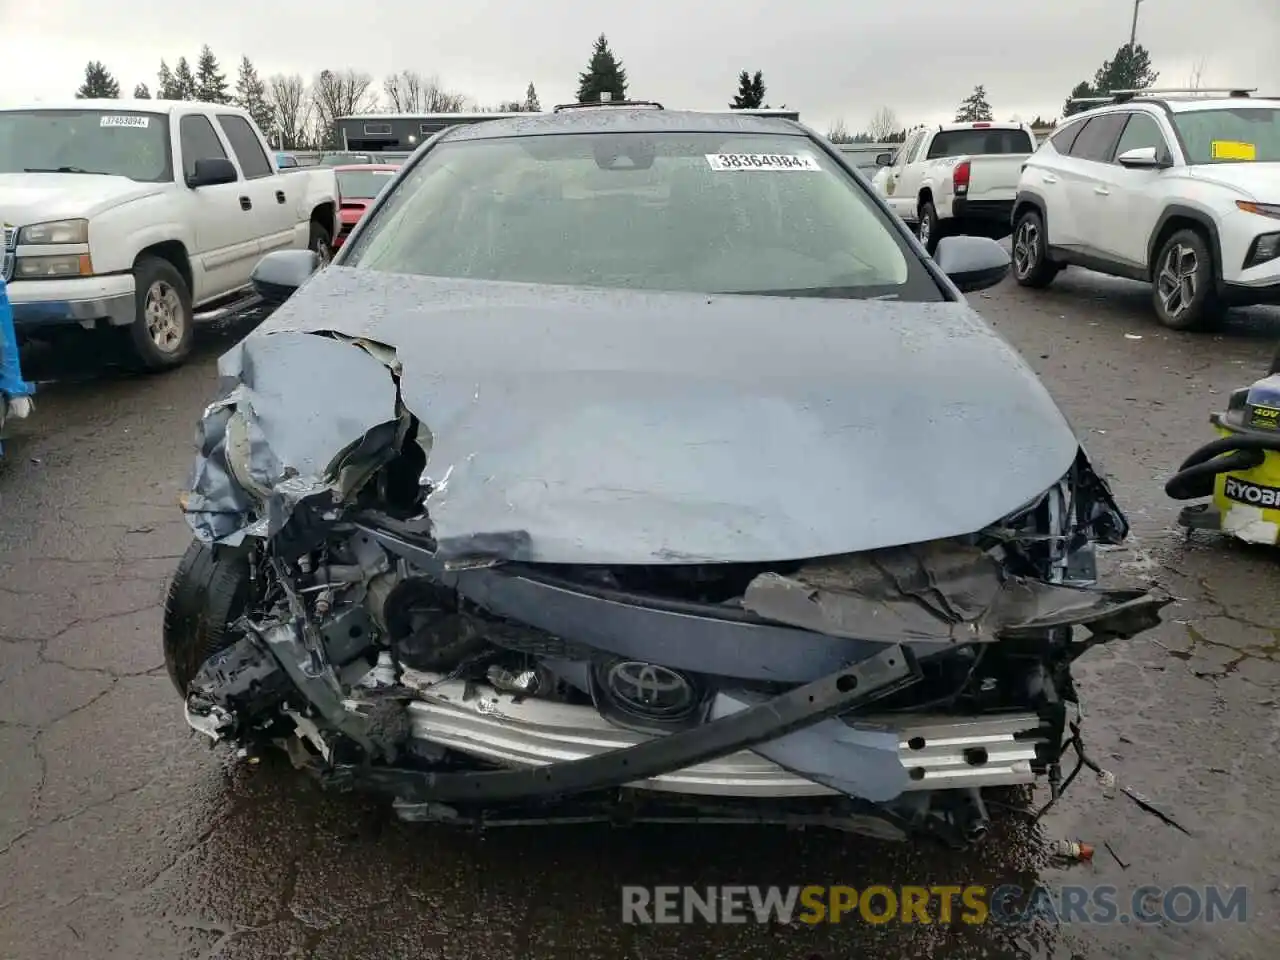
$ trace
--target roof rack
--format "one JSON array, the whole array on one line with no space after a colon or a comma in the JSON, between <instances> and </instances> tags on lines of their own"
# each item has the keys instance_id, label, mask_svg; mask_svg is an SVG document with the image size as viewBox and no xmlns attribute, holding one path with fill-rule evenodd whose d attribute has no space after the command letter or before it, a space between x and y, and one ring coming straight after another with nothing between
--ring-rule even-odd
<instances>
[{"instance_id":1,"label":"roof rack","mask_svg":"<svg viewBox=\"0 0 1280 960\"><path fill-rule=\"evenodd\" d=\"M626 108L644 108L660 110L665 110L663 104L655 101L633 100L621 100L603 99L599 101L570 103L556 105L553 109L554 113L578 109L617 107Z\"/></svg>"},{"instance_id":2,"label":"roof rack","mask_svg":"<svg viewBox=\"0 0 1280 960\"><path fill-rule=\"evenodd\" d=\"M1137 96L1158 96L1192 94L1208 95L1213 94L1225 94L1234 98L1244 98L1255 92L1258 88L1248 88L1230 87L1214 88L1201 87L1197 88L1155 88L1133 89L1119 89L1111 91L1111 96L1117 99L1124 97L1131 98Z\"/></svg>"}]
</instances>

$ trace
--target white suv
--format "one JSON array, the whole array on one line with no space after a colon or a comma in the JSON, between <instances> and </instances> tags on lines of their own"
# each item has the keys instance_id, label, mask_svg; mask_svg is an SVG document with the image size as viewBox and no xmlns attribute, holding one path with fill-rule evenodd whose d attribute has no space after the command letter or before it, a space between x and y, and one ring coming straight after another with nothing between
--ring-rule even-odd
<instances>
[{"instance_id":1,"label":"white suv","mask_svg":"<svg viewBox=\"0 0 1280 960\"><path fill-rule=\"evenodd\" d=\"M1153 283L1153 304L1161 323L1176 330L1209 327L1231 305L1280 304L1280 99L1255 99L1242 90L1225 97L1197 95L1181 97L1123 94L1109 104L1074 116L1031 156L1022 169L1013 214L1013 270L1016 281L1026 287L1046 287L1067 264Z\"/></svg>"}]
</instances>

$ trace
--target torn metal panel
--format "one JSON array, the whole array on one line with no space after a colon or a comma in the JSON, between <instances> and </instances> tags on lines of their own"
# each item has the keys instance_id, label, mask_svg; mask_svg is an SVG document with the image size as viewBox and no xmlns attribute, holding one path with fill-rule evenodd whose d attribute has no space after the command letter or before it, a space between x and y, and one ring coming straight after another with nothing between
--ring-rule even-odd
<instances>
[{"instance_id":1,"label":"torn metal panel","mask_svg":"<svg viewBox=\"0 0 1280 960\"><path fill-rule=\"evenodd\" d=\"M289 332L263 337L251 336L221 358L218 368L227 392L207 409L198 429L198 454L185 507L188 520L200 539L235 545L247 534L266 537L280 531L300 500L321 494L341 499L364 483L373 467L381 464L402 433L405 417L399 406L391 354L325 336Z\"/></svg>"},{"instance_id":2,"label":"torn metal panel","mask_svg":"<svg viewBox=\"0 0 1280 960\"><path fill-rule=\"evenodd\" d=\"M299 331L333 333L395 346L403 405L431 430L428 510L441 559L478 557L484 550L503 560L580 564L786 561L963 535L992 524L1060 480L1076 458L1078 442L1049 395L1017 353L962 304L770 298L584 289L396 275L332 266L314 277L244 342L245 377L301 391L295 422L274 421L264 435L287 450L314 426L305 451L320 466L355 439L355 430L393 419L388 392L359 398L342 431L316 413L337 406L369 355L349 344L327 343L313 370L283 345L304 342Z\"/></svg>"},{"instance_id":3,"label":"torn metal panel","mask_svg":"<svg viewBox=\"0 0 1280 960\"><path fill-rule=\"evenodd\" d=\"M1102 590L1073 587L1008 576L995 559L981 549L950 540L870 552L804 567L793 576L763 573L749 584L743 600L744 608L768 620L832 636L887 642L992 642L998 639L1040 633L1064 626L1085 626L1098 635L1128 637L1158 624L1158 611L1171 601L1140 590Z\"/></svg>"}]
</instances>

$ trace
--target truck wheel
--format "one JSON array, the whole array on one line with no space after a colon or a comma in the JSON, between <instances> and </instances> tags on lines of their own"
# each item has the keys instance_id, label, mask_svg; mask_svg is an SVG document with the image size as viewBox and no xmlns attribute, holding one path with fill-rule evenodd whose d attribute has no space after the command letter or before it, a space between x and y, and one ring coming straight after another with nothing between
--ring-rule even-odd
<instances>
[{"instance_id":1,"label":"truck wheel","mask_svg":"<svg viewBox=\"0 0 1280 960\"><path fill-rule=\"evenodd\" d=\"M174 368L182 364L191 351L194 335L194 325L191 295L186 282L177 269L167 260L148 256L137 260L134 269L136 288L136 319L128 329L133 353L146 370L157 371Z\"/></svg>"},{"instance_id":2,"label":"truck wheel","mask_svg":"<svg viewBox=\"0 0 1280 960\"><path fill-rule=\"evenodd\" d=\"M932 201L926 200L919 206L917 234L919 240L929 254L933 255L941 238L941 232L939 220Z\"/></svg>"},{"instance_id":3,"label":"truck wheel","mask_svg":"<svg viewBox=\"0 0 1280 960\"><path fill-rule=\"evenodd\" d=\"M1013 233L1012 256L1015 281L1020 285L1031 288L1045 288L1051 283L1061 268L1048 259L1046 237L1041 215L1035 209L1028 209L1020 217Z\"/></svg>"},{"instance_id":4,"label":"truck wheel","mask_svg":"<svg viewBox=\"0 0 1280 960\"><path fill-rule=\"evenodd\" d=\"M231 645L237 638L228 627L243 613L249 600L250 590L249 564L246 554L209 546L196 539L189 547L181 559L168 588L162 624L162 639L165 664L172 682L182 696L186 696L190 682L209 657Z\"/></svg>"},{"instance_id":5,"label":"truck wheel","mask_svg":"<svg viewBox=\"0 0 1280 960\"><path fill-rule=\"evenodd\" d=\"M1212 254L1205 239L1198 231L1183 228L1168 238L1156 256L1153 266L1153 305L1159 321L1170 329L1186 331L1206 329L1216 324L1224 312L1215 288Z\"/></svg>"},{"instance_id":6,"label":"truck wheel","mask_svg":"<svg viewBox=\"0 0 1280 960\"><path fill-rule=\"evenodd\" d=\"M332 242L329 231L319 223L312 221L310 225L310 235L308 248L317 254L320 268L326 266L331 260L333 255Z\"/></svg>"}]
</instances>

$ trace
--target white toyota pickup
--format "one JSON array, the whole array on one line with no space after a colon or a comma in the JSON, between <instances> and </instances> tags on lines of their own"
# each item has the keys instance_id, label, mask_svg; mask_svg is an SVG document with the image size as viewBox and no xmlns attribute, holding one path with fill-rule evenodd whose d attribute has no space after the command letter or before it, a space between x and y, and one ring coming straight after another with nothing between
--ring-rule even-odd
<instances>
[{"instance_id":1,"label":"white toyota pickup","mask_svg":"<svg viewBox=\"0 0 1280 960\"><path fill-rule=\"evenodd\" d=\"M1031 126L1018 123L968 122L939 125L936 129L921 129L911 134L896 153L884 153L875 158L879 169L871 182L895 213L915 227L921 242L932 255L940 238L950 234L974 234L1000 240L1012 233L1012 210L1022 166L1037 145Z\"/></svg>"},{"instance_id":2,"label":"white toyota pickup","mask_svg":"<svg viewBox=\"0 0 1280 960\"><path fill-rule=\"evenodd\" d=\"M282 175L266 142L246 111L227 105L155 100L75 100L66 103L0 110L0 222L3 226L2 270L19 339L54 339L60 332L79 328L123 331L142 366L155 370L181 365L191 350L195 322L222 317L253 303L249 277L259 258L272 250L309 247L328 259L338 212L334 170L320 167Z\"/></svg>"}]
</instances>

